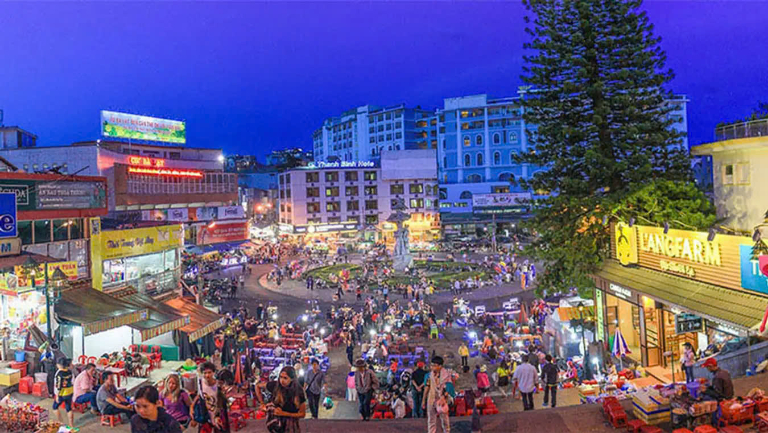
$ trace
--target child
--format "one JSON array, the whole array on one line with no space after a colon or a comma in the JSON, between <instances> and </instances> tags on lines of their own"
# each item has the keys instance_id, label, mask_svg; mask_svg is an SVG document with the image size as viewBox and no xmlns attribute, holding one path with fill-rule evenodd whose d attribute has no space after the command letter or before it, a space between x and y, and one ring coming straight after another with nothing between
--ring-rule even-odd
<instances>
[{"instance_id":1,"label":"child","mask_svg":"<svg viewBox=\"0 0 768 433\"><path fill-rule=\"evenodd\" d=\"M73 375L70 369L71 361L67 358L60 358L56 365L58 369L54 377L54 399L53 410L57 412L57 416L60 423L64 424L63 418L59 408L63 403L66 412L69 426L75 425L73 421L74 415L72 411L72 402L74 390L73 381Z\"/></svg>"}]
</instances>

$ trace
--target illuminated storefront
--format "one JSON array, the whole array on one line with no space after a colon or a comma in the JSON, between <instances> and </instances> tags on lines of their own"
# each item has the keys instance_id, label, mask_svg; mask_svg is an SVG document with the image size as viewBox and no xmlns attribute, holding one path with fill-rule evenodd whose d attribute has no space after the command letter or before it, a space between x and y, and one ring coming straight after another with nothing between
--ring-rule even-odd
<instances>
[{"instance_id":1,"label":"illuminated storefront","mask_svg":"<svg viewBox=\"0 0 768 433\"><path fill-rule=\"evenodd\" d=\"M94 268L92 273L94 277L93 287L99 290L110 291L130 286L135 287L140 293L155 294L176 288L179 277L180 267L179 248L183 246L184 231L181 225L172 225L100 232L92 220L91 227L91 242Z\"/></svg>"},{"instance_id":2,"label":"illuminated storefront","mask_svg":"<svg viewBox=\"0 0 768 433\"><path fill-rule=\"evenodd\" d=\"M621 223L612 226L611 257L594 277L597 290L598 322L602 328L597 334L612 340L616 327L620 329L632 352L629 357L645 366L670 366L670 352L676 362L680 359L685 343L691 344L696 351L705 349L711 345L720 346L727 341L756 334L753 328L761 322L768 297L768 279L761 273L752 256L752 240L748 237L717 234L713 237L705 232L683 231L636 225L632 227Z\"/></svg>"}]
</instances>

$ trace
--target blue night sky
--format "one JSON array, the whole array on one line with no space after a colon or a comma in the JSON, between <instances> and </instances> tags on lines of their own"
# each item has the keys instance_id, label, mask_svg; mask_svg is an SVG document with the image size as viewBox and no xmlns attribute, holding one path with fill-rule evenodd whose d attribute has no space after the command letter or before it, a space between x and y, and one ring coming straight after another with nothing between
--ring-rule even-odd
<instances>
[{"instance_id":1,"label":"blue night sky","mask_svg":"<svg viewBox=\"0 0 768 433\"><path fill-rule=\"evenodd\" d=\"M57 145L98 138L100 109L187 120L188 146L222 148L228 153L253 153L261 157L271 150L288 146L311 147L311 134L325 118L362 104L387 105L402 103L431 109L442 105L442 98L485 92L492 96L514 96L521 74L524 8L518 1L474 3L423 2L367 3L232 3L216 2L196 3L44 2L0 3L0 108L5 110L5 125L18 125L39 135L39 145ZM645 5L677 76L671 90L689 95L689 137L692 145L711 140L716 122L744 117L761 101L768 101L768 33L765 26L768 2L706 1L649 2Z\"/></svg>"}]
</instances>

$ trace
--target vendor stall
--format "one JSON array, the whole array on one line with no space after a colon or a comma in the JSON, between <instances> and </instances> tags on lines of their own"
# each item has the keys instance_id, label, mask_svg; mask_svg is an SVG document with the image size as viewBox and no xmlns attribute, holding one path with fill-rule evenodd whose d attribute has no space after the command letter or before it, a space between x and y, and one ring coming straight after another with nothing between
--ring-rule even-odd
<instances>
[{"instance_id":1,"label":"vendor stall","mask_svg":"<svg viewBox=\"0 0 768 433\"><path fill-rule=\"evenodd\" d=\"M182 327L178 328L176 335L174 337L179 348L179 353L180 359L185 359L196 355L208 353L213 351L213 339L211 334L226 324L224 316L215 313L202 306L195 303L184 298L176 298L167 300L163 304L172 308L179 314L184 315L189 317L189 323Z\"/></svg>"},{"instance_id":2,"label":"vendor stall","mask_svg":"<svg viewBox=\"0 0 768 433\"><path fill-rule=\"evenodd\" d=\"M88 288L63 291L55 309L57 319L60 324L61 348L70 358L77 359L80 355L93 356L100 356L105 353L117 352L133 344L131 329L128 325L147 320L150 316L147 308L110 296L100 291Z\"/></svg>"},{"instance_id":3,"label":"vendor stall","mask_svg":"<svg viewBox=\"0 0 768 433\"><path fill-rule=\"evenodd\" d=\"M171 307L163 303L156 301L150 297L139 293L133 288L128 288L113 294L114 297L136 305L141 308L146 308L149 313L147 319L129 325L133 330L133 344L159 345L170 346L174 346L172 334L172 331L183 327L190 323L190 317L180 313Z\"/></svg>"}]
</instances>

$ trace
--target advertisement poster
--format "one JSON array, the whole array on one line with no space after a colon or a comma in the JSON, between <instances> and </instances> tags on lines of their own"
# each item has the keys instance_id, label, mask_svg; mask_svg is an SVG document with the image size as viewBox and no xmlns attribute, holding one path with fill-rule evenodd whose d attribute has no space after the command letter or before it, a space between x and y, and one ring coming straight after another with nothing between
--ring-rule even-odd
<instances>
[{"instance_id":1,"label":"advertisement poster","mask_svg":"<svg viewBox=\"0 0 768 433\"><path fill-rule=\"evenodd\" d=\"M476 194L472 196L473 206L475 207L518 206L526 204L526 202L531 200L531 193L494 193L492 194Z\"/></svg>"},{"instance_id":2,"label":"advertisement poster","mask_svg":"<svg viewBox=\"0 0 768 433\"><path fill-rule=\"evenodd\" d=\"M218 219L241 219L245 218L244 210L242 206L225 206L221 207L218 207Z\"/></svg>"},{"instance_id":3,"label":"advertisement poster","mask_svg":"<svg viewBox=\"0 0 768 433\"><path fill-rule=\"evenodd\" d=\"M186 131L185 122L116 112L108 111L101 111L101 127L102 135L106 137L141 140L156 141L184 144L186 141Z\"/></svg>"},{"instance_id":4,"label":"advertisement poster","mask_svg":"<svg viewBox=\"0 0 768 433\"><path fill-rule=\"evenodd\" d=\"M189 219L188 208L184 208L172 209L167 209L167 219L170 221L185 222Z\"/></svg>"},{"instance_id":5,"label":"advertisement poster","mask_svg":"<svg viewBox=\"0 0 768 433\"><path fill-rule=\"evenodd\" d=\"M107 206L107 202L106 189L104 184L100 182L81 182L39 182L36 186L36 207L38 210L61 209L83 209L102 208Z\"/></svg>"},{"instance_id":6,"label":"advertisement poster","mask_svg":"<svg viewBox=\"0 0 768 433\"><path fill-rule=\"evenodd\" d=\"M227 242L240 241L248 239L248 222L238 222L236 223L217 223L211 228L207 226L202 226L198 228L197 237L197 244L200 245L220 243Z\"/></svg>"},{"instance_id":7,"label":"advertisement poster","mask_svg":"<svg viewBox=\"0 0 768 433\"><path fill-rule=\"evenodd\" d=\"M193 220L200 221L209 221L215 219L217 216L217 208L213 207L208 208L195 208L195 219Z\"/></svg>"},{"instance_id":8,"label":"advertisement poster","mask_svg":"<svg viewBox=\"0 0 768 433\"><path fill-rule=\"evenodd\" d=\"M155 209L153 210L142 210L142 221L163 221L167 220L165 210L159 209Z\"/></svg>"},{"instance_id":9,"label":"advertisement poster","mask_svg":"<svg viewBox=\"0 0 768 433\"><path fill-rule=\"evenodd\" d=\"M15 194L9 193L0 193L0 238L13 238L17 236L17 206Z\"/></svg>"}]
</instances>

